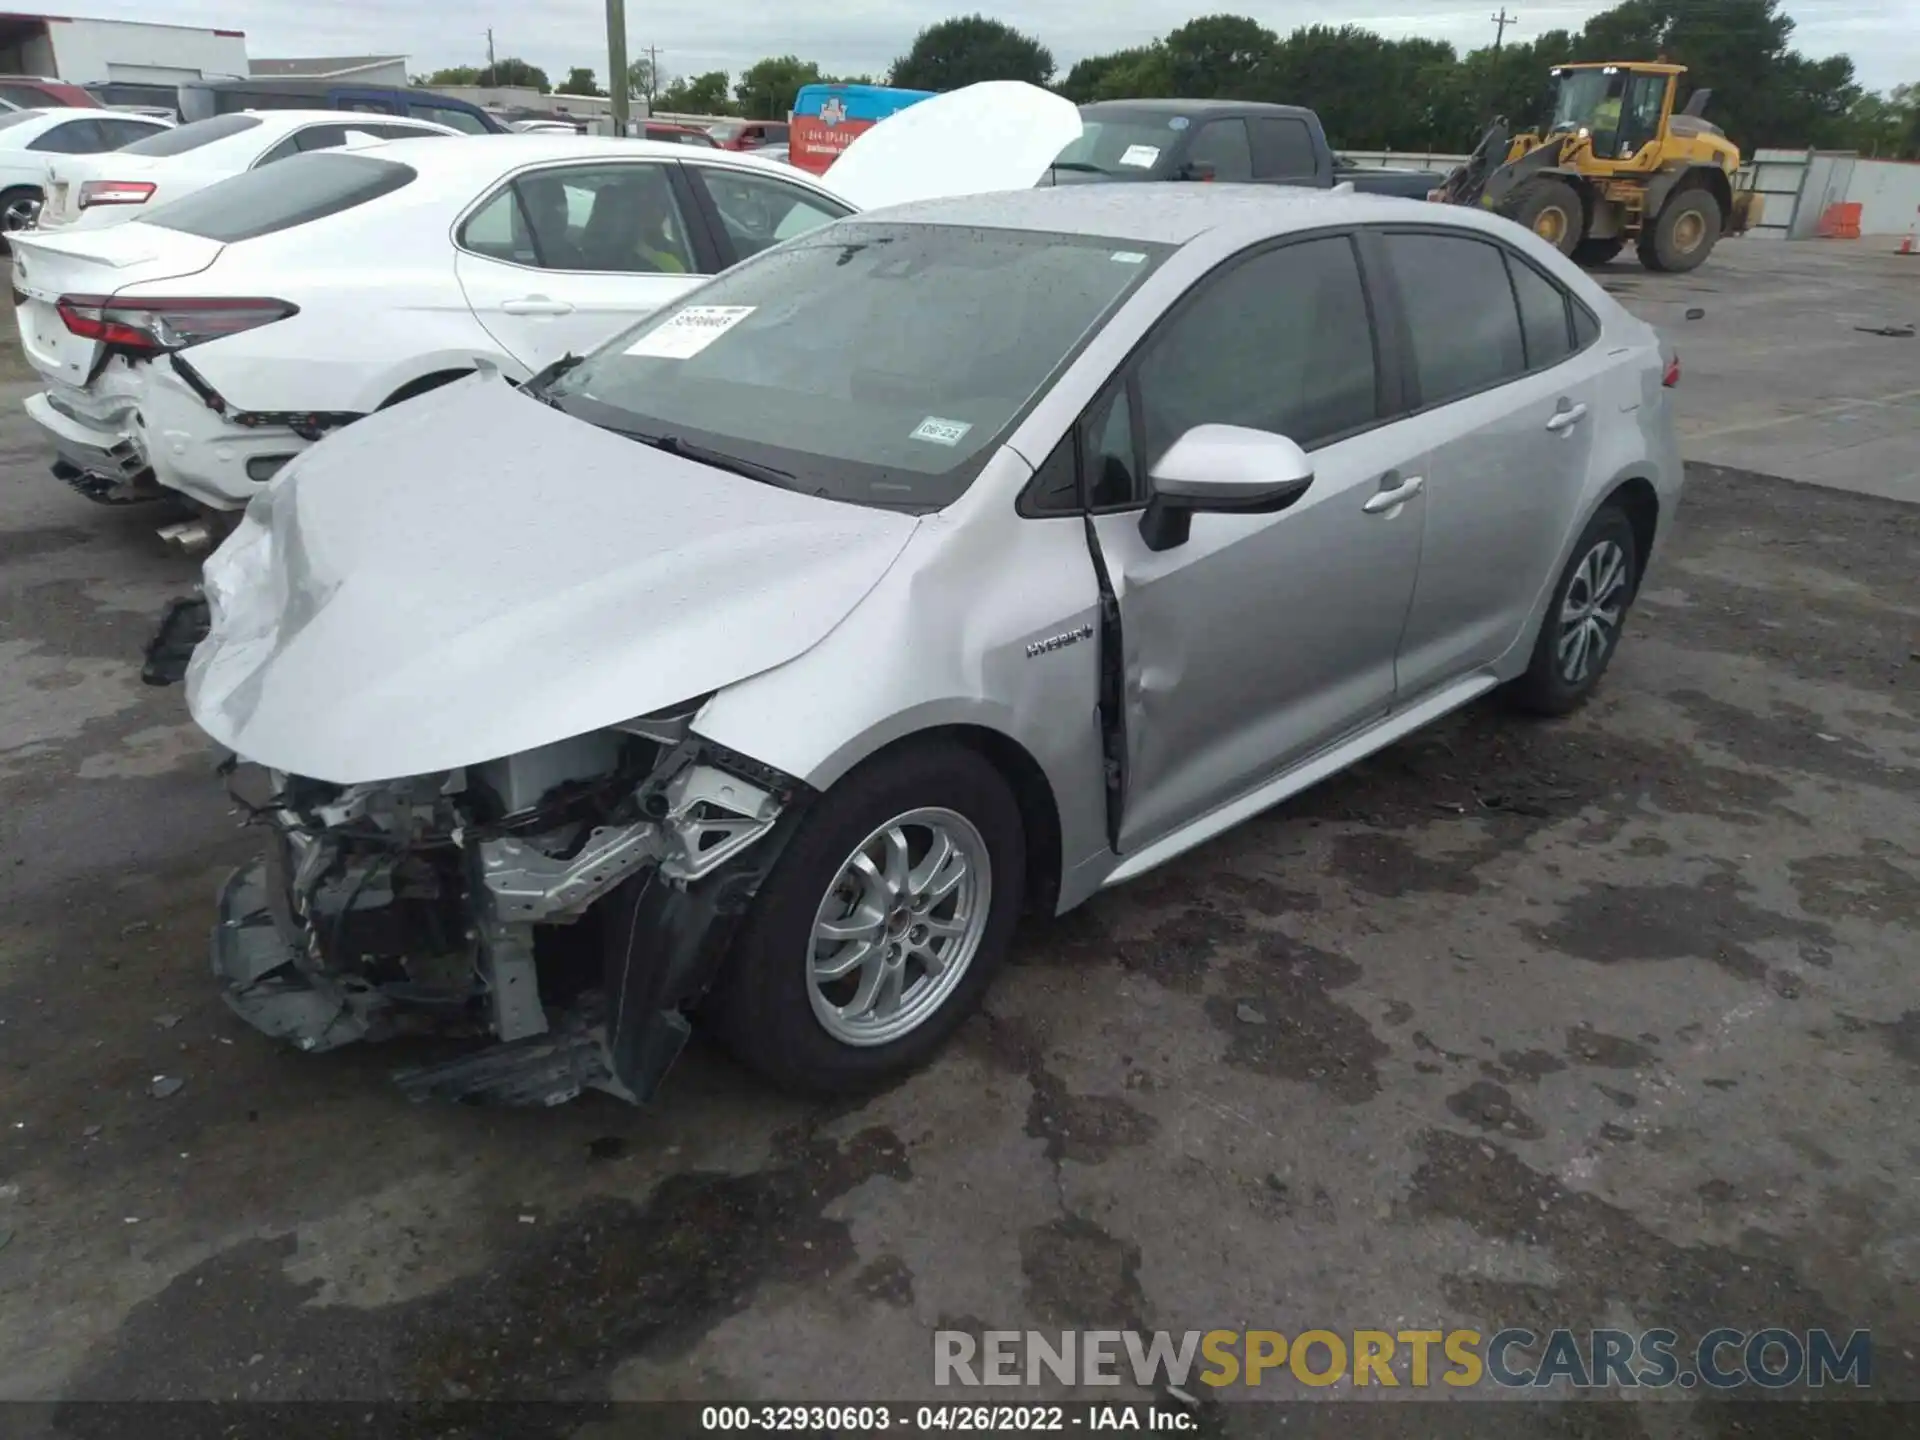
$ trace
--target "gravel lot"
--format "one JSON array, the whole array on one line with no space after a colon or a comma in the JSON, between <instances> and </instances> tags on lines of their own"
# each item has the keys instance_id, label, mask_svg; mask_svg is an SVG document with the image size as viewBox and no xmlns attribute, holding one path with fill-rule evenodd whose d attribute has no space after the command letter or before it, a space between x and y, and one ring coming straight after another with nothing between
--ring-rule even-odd
<instances>
[{"instance_id":1,"label":"gravel lot","mask_svg":"<svg viewBox=\"0 0 1920 1440\"><path fill-rule=\"evenodd\" d=\"M1920 343L1860 334L1855 323L1916 319L1919 260L1744 241L1688 282L1617 267L1620 294L1681 341L1692 482L1680 524L1599 701L1572 721L1528 725L1485 707L1458 717L1063 922L1029 929L983 1014L933 1068L864 1105L816 1108L770 1092L698 1046L647 1112L595 1098L539 1115L409 1105L386 1081L394 1051L285 1054L226 1014L206 973L206 931L216 882L249 851L176 691L142 688L136 658L158 608L192 577L152 539L153 510L93 507L52 482L14 382L0 391L0 1398L925 1398L935 1327L1383 1328L1527 1325L1873 1329L1876 1391L1920 1399L1920 983ZM1528 1433L1685 1436L1723 1433L1724 1413L1693 1403L1530 1418ZM110 1410L41 1417L70 1433L107 1433ZM1253 1407L1226 1405L1225 1429L1258 1429Z\"/></svg>"}]
</instances>

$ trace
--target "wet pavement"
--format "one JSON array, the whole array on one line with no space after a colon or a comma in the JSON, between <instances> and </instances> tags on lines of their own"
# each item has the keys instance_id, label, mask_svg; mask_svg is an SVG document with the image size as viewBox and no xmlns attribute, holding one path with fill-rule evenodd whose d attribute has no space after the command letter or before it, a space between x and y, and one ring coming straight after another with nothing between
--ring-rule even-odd
<instances>
[{"instance_id":1,"label":"wet pavement","mask_svg":"<svg viewBox=\"0 0 1920 1440\"><path fill-rule=\"evenodd\" d=\"M53 484L12 385L0 398L0 1399L954 1399L932 1388L933 1330L1547 1327L1872 1329L1876 1393L1920 1397L1920 1107L1920 582L1920 507L1702 464L1602 695L1574 719L1538 724L1478 706L1063 921L1029 927L980 1014L932 1067L875 1099L825 1107L780 1096L697 1043L650 1111L595 1097L541 1114L411 1105L386 1081L403 1050L284 1053L224 1012L207 975L206 931L215 884L250 849L176 692L140 686L137 655L159 606L192 576L152 540L153 511L94 507ZM1683 1436L1732 1433L1710 1405L1612 1410L1586 1430L1546 1417L1530 1433ZM1716 393L1696 361L1685 393L1690 434L1708 430L1692 386ZM1920 447L1910 416L1896 448L1910 474ZM1227 1405L1225 1427L1253 1432L1259 1411ZM90 1411L49 1425L101 1433Z\"/></svg>"}]
</instances>

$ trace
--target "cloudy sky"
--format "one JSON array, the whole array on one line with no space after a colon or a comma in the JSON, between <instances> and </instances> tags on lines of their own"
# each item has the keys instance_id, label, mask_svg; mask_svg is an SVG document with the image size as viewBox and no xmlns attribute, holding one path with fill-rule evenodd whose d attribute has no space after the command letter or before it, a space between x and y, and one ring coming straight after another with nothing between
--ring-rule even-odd
<instances>
[{"instance_id":1,"label":"cloudy sky","mask_svg":"<svg viewBox=\"0 0 1920 1440\"><path fill-rule=\"evenodd\" d=\"M1336 6L1280 0L1254 5L1228 0L1029 0L1005 9L974 0L928 5L899 0L734 0L724 5L627 0L629 44L636 53L653 44L668 75L739 69L768 54L794 53L840 73L882 73L925 23L976 9L1011 21L1047 42L1063 69L1080 57L1150 40L1199 12L1249 13L1281 33L1303 23L1358 23L1391 35L1419 34L1450 41L1463 50L1490 42L1497 4L1464 0L1351 0ZM88 14L201 26L245 28L253 56L405 52L416 71L486 61L486 30L491 25L498 54L523 56L559 79L571 65L590 64L605 77L606 43L602 0L350 0L90 0ZM1788 0L1787 9L1798 21L1797 46L1811 56L1851 53L1863 83L1877 89L1920 79L1920 0ZM1521 38L1555 28L1574 29L1605 4L1507 0Z\"/></svg>"}]
</instances>

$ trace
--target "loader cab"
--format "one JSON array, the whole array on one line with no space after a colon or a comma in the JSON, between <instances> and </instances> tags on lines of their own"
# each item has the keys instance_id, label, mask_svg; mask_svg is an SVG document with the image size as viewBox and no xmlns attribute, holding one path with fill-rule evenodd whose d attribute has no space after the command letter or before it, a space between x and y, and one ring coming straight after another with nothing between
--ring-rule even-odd
<instances>
[{"instance_id":1,"label":"loader cab","mask_svg":"<svg viewBox=\"0 0 1920 1440\"><path fill-rule=\"evenodd\" d=\"M1546 134L1574 134L1587 140L1596 161L1626 168L1661 140L1672 112L1673 102L1682 66L1607 64L1562 66L1554 69L1554 111ZM1657 163L1657 148L1648 160Z\"/></svg>"}]
</instances>

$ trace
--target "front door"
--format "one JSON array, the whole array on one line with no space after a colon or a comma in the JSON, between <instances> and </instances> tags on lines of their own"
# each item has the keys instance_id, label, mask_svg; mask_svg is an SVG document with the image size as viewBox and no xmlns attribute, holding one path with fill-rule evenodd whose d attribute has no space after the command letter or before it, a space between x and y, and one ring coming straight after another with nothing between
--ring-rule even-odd
<instances>
[{"instance_id":1,"label":"front door","mask_svg":"<svg viewBox=\"0 0 1920 1440\"><path fill-rule=\"evenodd\" d=\"M1395 692L1395 657L1415 583L1424 521L1422 455L1410 449L1409 426L1382 421L1395 413L1396 386L1385 382L1353 240L1342 234L1290 242L1233 262L1198 286L1087 417L1082 446L1102 557L1119 604L1124 651L1127 772L1120 849L1128 854L1220 806L1355 729L1390 712ZM1152 466L1186 430L1211 422L1286 434L1308 450L1315 464L1314 486L1296 507L1272 516L1195 515L1187 542L1159 554L1146 547L1138 524Z\"/></svg>"},{"instance_id":2,"label":"front door","mask_svg":"<svg viewBox=\"0 0 1920 1440\"><path fill-rule=\"evenodd\" d=\"M1563 537L1574 521L1602 415L1601 373L1606 361L1594 346L1576 354L1570 297L1544 273L1504 246L1456 233L1412 232L1383 235L1382 246L1407 316L1419 424L1431 449L1427 469L1425 540L1419 581L1400 656L1402 702L1490 666L1521 640L1556 566Z\"/></svg>"},{"instance_id":3,"label":"front door","mask_svg":"<svg viewBox=\"0 0 1920 1440\"><path fill-rule=\"evenodd\" d=\"M538 370L569 353L583 354L696 285L710 269L711 243L693 225L676 164L616 160L527 171L504 184L468 217L458 232L457 276L474 315L500 345L530 370Z\"/></svg>"}]
</instances>

